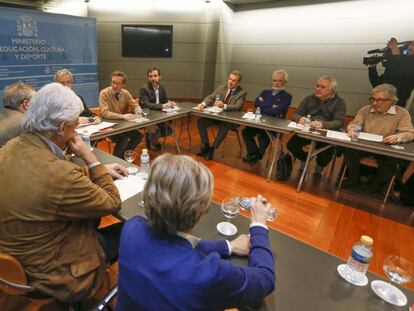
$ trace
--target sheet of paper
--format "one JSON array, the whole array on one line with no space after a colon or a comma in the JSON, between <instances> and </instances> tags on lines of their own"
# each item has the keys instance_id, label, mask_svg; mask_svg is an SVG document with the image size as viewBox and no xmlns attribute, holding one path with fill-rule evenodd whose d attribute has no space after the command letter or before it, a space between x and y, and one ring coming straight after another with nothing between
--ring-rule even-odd
<instances>
[{"instance_id":1,"label":"sheet of paper","mask_svg":"<svg viewBox=\"0 0 414 311\"><path fill-rule=\"evenodd\" d=\"M244 119L248 119L252 120L255 119L255 114L251 113L246 113L241 117Z\"/></svg>"},{"instance_id":2,"label":"sheet of paper","mask_svg":"<svg viewBox=\"0 0 414 311\"><path fill-rule=\"evenodd\" d=\"M89 135L93 135L91 134L98 132L103 129L111 127L117 123L107 122L101 122L100 124L84 126L76 129L77 134L81 134L85 132L83 131L87 131Z\"/></svg>"},{"instance_id":3,"label":"sheet of paper","mask_svg":"<svg viewBox=\"0 0 414 311\"><path fill-rule=\"evenodd\" d=\"M349 141L351 141L351 138L346 134L348 133L343 132L328 130L327 133L326 137L342 140Z\"/></svg>"},{"instance_id":4,"label":"sheet of paper","mask_svg":"<svg viewBox=\"0 0 414 311\"><path fill-rule=\"evenodd\" d=\"M291 121L288 126L289 128L302 129L303 127L303 125L295 122L293 121Z\"/></svg>"},{"instance_id":5,"label":"sheet of paper","mask_svg":"<svg viewBox=\"0 0 414 311\"><path fill-rule=\"evenodd\" d=\"M143 189L145 185L146 180L134 175L129 175L129 176L122 179L119 179L114 182L120 193L121 198L122 202L123 202L129 198L134 196L141 192Z\"/></svg>"},{"instance_id":6,"label":"sheet of paper","mask_svg":"<svg viewBox=\"0 0 414 311\"><path fill-rule=\"evenodd\" d=\"M370 141L377 142L381 142L383 140L383 136L375 134L368 133L364 132L361 132L359 136L359 139Z\"/></svg>"}]
</instances>

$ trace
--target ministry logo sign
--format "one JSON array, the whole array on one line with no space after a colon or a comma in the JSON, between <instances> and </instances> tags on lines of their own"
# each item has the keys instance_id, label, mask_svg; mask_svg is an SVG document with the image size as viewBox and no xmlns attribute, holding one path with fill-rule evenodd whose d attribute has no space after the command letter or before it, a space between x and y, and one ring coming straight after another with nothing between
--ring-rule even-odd
<instances>
[{"instance_id":1,"label":"ministry logo sign","mask_svg":"<svg viewBox=\"0 0 414 311\"><path fill-rule=\"evenodd\" d=\"M31 16L25 15L21 15L17 21L17 28L18 36L33 37L38 37L38 27L36 22Z\"/></svg>"}]
</instances>

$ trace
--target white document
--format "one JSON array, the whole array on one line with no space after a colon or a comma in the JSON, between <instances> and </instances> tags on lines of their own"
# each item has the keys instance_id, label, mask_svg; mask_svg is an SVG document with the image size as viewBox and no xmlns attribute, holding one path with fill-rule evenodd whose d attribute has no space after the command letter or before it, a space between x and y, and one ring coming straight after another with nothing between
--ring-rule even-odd
<instances>
[{"instance_id":1,"label":"white document","mask_svg":"<svg viewBox=\"0 0 414 311\"><path fill-rule=\"evenodd\" d=\"M219 113L223 111L223 109L222 108L214 107L208 107L206 108L202 111L214 113Z\"/></svg>"},{"instance_id":2,"label":"white document","mask_svg":"<svg viewBox=\"0 0 414 311\"><path fill-rule=\"evenodd\" d=\"M293 121L291 121L288 126L289 128L302 129L303 129L303 125L295 122Z\"/></svg>"},{"instance_id":3,"label":"white document","mask_svg":"<svg viewBox=\"0 0 414 311\"><path fill-rule=\"evenodd\" d=\"M383 136L375 134L368 133L364 132L361 132L359 136L359 139L370 141L377 142L381 142L383 140Z\"/></svg>"},{"instance_id":4,"label":"white document","mask_svg":"<svg viewBox=\"0 0 414 311\"><path fill-rule=\"evenodd\" d=\"M254 120L255 118L255 114L251 113L245 113L242 117L243 119Z\"/></svg>"},{"instance_id":5,"label":"white document","mask_svg":"<svg viewBox=\"0 0 414 311\"><path fill-rule=\"evenodd\" d=\"M127 177L122 178L124 179L119 179L114 182L120 193L120 195L122 202L123 202L129 198L134 196L141 192L145 186L146 180L134 175L130 175Z\"/></svg>"},{"instance_id":6,"label":"white document","mask_svg":"<svg viewBox=\"0 0 414 311\"><path fill-rule=\"evenodd\" d=\"M328 130L327 133L326 137L342 140L349 141L351 141L351 138L346 134L348 133L343 132Z\"/></svg>"},{"instance_id":7,"label":"white document","mask_svg":"<svg viewBox=\"0 0 414 311\"><path fill-rule=\"evenodd\" d=\"M89 125L78 128L76 130L77 133L80 134L84 133L84 131L87 131L89 135L93 135L91 134L96 133L103 129L111 127L117 123L107 122L102 122L99 124L93 125Z\"/></svg>"}]
</instances>

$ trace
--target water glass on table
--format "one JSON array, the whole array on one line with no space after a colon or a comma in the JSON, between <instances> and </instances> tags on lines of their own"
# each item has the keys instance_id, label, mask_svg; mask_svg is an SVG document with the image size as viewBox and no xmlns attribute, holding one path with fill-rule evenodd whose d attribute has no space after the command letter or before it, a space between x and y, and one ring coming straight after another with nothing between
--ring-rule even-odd
<instances>
[{"instance_id":1,"label":"water glass on table","mask_svg":"<svg viewBox=\"0 0 414 311\"><path fill-rule=\"evenodd\" d=\"M231 236L236 234L237 232L237 227L233 224L231 223L231 219L235 217L239 214L239 208L237 204L234 200L233 198L225 198L222 202L221 209L224 215L227 219L227 221L225 222L220 222L217 226L217 230L224 235Z\"/></svg>"},{"instance_id":2,"label":"water glass on table","mask_svg":"<svg viewBox=\"0 0 414 311\"><path fill-rule=\"evenodd\" d=\"M146 108L142 108L142 115L143 115L146 120L147 118L146 117L149 113L149 108L145 107Z\"/></svg>"},{"instance_id":3,"label":"water glass on table","mask_svg":"<svg viewBox=\"0 0 414 311\"><path fill-rule=\"evenodd\" d=\"M132 164L135 159L135 158L137 154L135 150L126 150L124 153L124 157L126 161ZM126 170L130 173L128 174L134 174L138 172L138 170L136 167L130 166L126 168L128 169Z\"/></svg>"},{"instance_id":4,"label":"water glass on table","mask_svg":"<svg viewBox=\"0 0 414 311\"><path fill-rule=\"evenodd\" d=\"M376 280L372 281L371 286L372 289L380 298L389 303L398 306L405 306L407 303L407 298L403 292L391 283L401 284L411 282L414 276L414 263L402 257L394 255L389 255L391 256L386 257L383 264L383 268L385 275L392 281L388 283L381 280Z\"/></svg>"}]
</instances>

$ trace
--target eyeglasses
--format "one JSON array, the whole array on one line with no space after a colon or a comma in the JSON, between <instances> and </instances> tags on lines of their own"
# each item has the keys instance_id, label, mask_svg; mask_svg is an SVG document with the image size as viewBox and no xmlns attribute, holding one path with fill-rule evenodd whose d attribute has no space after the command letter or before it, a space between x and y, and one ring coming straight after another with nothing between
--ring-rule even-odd
<instances>
[{"instance_id":1,"label":"eyeglasses","mask_svg":"<svg viewBox=\"0 0 414 311\"><path fill-rule=\"evenodd\" d=\"M389 98L384 98L386 99L379 98L369 97L369 101L372 105L375 102L379 104L381 104L387 101L391 101L390 100Z\"/></svg>"}]
</instances>

